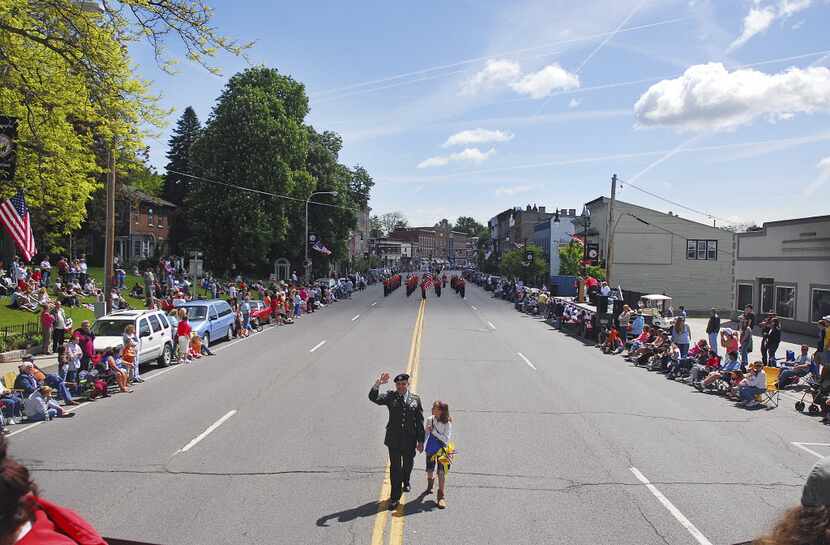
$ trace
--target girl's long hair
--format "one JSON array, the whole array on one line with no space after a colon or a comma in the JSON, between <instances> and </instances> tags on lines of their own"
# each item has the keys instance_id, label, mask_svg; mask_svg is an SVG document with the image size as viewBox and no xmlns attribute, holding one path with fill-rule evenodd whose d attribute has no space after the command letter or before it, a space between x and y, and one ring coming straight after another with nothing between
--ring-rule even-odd
<instances>
[{"instance_id":1,"label":"girl's long hair","mask_svg":"<svg viewBox=\"0 0 830 545\"><path fill-rule=\"evenodd\" d=\"M446 423L453 421L450 415L448 403L438 400L433 403L433 409L439 409L440 413L437 418L439 422Z\"/></svg>"},{"instance_id":2,"label":"girl's long hair","mask_svg":"<svg viewBox=\"0 0 830 545\"><path fill-rule=\"evenodd\" d=\"M830 506L807 507L799 506L787 510L769 534L754 541L753 545L817 545L830 543Z\"/></svg>"},{"instance_id":3,"label":"girl's long hair","mask_svg":"<svg viewBox=\"0 0 830 545\"><path fill-rule=\"evenodd\" d=\"M7 445L4 437L0 436L0 543L4 542L10 536L22 525L33 518L34 497L37 493L37 487L31 479L28 470L23 466L7 456Z\"/></svg>"}]
</instances>

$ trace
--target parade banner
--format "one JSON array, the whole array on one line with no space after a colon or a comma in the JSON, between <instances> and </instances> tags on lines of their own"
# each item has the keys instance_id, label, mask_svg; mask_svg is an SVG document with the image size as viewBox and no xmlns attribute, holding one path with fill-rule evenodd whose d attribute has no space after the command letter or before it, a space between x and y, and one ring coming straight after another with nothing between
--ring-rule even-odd
<instances>
[{"instance_id":1,"label":"parade banner","mask_svg":"<svg viewBox=\"0 0 830 545\"><path fill-rule=\"evenodd\" d=\"M14 178L16 166L16 143L18 119L13 117L0 116L0 182L11 182Z\"/></svg>"}]
</instances>

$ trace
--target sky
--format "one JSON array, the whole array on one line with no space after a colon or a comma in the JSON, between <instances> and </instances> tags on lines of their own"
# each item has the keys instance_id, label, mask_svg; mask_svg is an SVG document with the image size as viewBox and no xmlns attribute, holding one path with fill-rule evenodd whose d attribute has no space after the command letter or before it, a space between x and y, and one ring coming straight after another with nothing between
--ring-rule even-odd
<instances>
[{"instance_id":1,"label":"sky","mask_svg":"<svg viewBox=\"0 0 830 545\"><path fill-rule=\"evenodd\" d=\"M585 202L609 193L612 173L620 178L619 199L706 223L745 224L830 213L830 0L670 0L428 1L413 3L369 1L272 2L261 0L213 0L216 26L224 35L257 42L249 54L251 64L273 67L303 83L310 98L309 122L318 130L336 130L345 140L340 162L366 167L376 182L370 203L373 215L401 210L413 225L431 225L445 217L472 216L483 223L504 209L531 204L580 210ZM170 131L184 108L191 105L204 123L227 78L249 65L245 60L222 54L213 61L223 71L220 77L183 61L173 77L157 68L147 47L135 46L132 53L141 77L151 80L163 106L173 110L168 127L149 140L152 163L163 171Z\"/></svg>"}]
</instances>

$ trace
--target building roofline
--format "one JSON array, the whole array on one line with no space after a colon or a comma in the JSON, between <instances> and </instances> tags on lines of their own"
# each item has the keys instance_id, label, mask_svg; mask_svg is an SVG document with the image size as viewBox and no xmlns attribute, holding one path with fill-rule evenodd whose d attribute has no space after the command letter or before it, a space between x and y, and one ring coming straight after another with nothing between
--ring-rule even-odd
<instances>
[{"instance_id":1,"label":"building roofline","mask_svg":"<svg viewBox=\"0 0 830 545\"><path fill-rule=\"evenodd\" d=\"M617 199L615 199L615 203L651 212L655 212L671 218L681 220L685 222L690 223L698 227L705 227L711 230L722 232L729 232L729 231L694 220L674 214L670 215L666 212L660 210L648 208L646 207ZM602 203L610 202L610 198L602 196L586 203L588 205L601 202Z\"/></svg>"}]
</instances>

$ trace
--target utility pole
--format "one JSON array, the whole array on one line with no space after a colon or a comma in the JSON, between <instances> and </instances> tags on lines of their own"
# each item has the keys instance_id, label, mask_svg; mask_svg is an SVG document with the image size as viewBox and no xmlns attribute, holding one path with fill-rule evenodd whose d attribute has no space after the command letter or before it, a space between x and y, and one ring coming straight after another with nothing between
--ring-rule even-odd
<instances>
[{"instance_id":1,"label":"utility pole","mask_svg":"<svg viewBox=\"0 0 830 545\"><path fill-rule=\"evenodd\" d=\"M606 263L606 280L611 287L611 276L613 257L613 235L614 235L612 227L614 225L613 212L616 195L617 175L613 173L611 180L611 196L609 204L609 214L606 241L607 246L605 251Z\"/></svg>"},{"instance_id":2,"label":"utility pole","mask_svg":"<svg viewBox=\"0 0 830 545\"><path fill-rule=\"evenodd\" d=\"M115 226L115 197L116 175L115 147L113 143L110 148L109 153L109 164L110 170L107 177L106 194L105 235L104 280L105 312L108 313L112 312L112 289L114 250Z\"/></svg>"}]
</instances>

